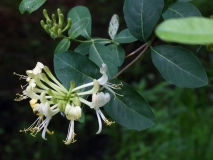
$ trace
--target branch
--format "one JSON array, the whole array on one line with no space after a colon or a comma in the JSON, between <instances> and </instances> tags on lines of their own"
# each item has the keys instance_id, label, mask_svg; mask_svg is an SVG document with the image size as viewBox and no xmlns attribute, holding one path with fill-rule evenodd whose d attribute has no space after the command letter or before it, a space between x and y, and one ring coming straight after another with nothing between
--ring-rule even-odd
<instances>
[{"instance_id":1,"label":"branch","mask_svg":"<svg viewBox=\"0 0 213 160\"><path fill-rule=\"evenodd\" d=\"M128 68L136 61L140 58L147 49L149 47L148 43L145 43L144 45L139 48L135 51L134 52L138 51L139 50L144 47L145 47L139 55L131 62L118 73L111 79L114 79L118 77L118 76ZM133 53L132 51L131 55Z\"/></svg>"}]
</instances>

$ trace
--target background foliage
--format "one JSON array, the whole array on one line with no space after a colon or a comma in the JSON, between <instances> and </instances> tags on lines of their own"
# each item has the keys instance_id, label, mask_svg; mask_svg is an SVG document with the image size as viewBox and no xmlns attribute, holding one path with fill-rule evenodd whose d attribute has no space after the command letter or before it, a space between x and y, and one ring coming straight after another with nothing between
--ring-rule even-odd
<instances>
[{"instance_id":1,"label":"background foliage","mask_svg":"<svg viewBox=\"0 0 213 160\"><path fill-rule=\"evenodd\" d=\"M191 46L187 48L198 56L206 70L209 80L209 86L196 89L188 89L178 88L165 82L151 63L151 51L149 51L124 73L119 78L133 85L136 90L149 102L156 116L157 121L157 125L149 129L139 132L126 129L117 124L115 124L110 127L104 126L103 131L99 136L95 134L97 130L98 126L95 115L87 113L85 124L76 124L77 142L71 145L67 146L62 142L65 138L67 132L68 120L56 116L50 125L50 129L54 130L56 134L47 137L48 141L44 141L39 135L35 138L27 134L19 133L19 130L29 125L34 121L36 117L32 112L27 101L13 102L16 93L20 92L20 88L16 87L23 83L11 73L15 72L24 74L25 70L33 68L36 62L40 61L46 65L53 69L52 56L58 40L52 41L49 37L43 30L39 23L42 18L42 11L44 7L54 13L57 8L61 8L62 12L67 14L71 7L78 5L83 5L89 8L93 19L92 23L94 36L107 37L108 24L111 17L116 12L120 17L120 30L126 28L123 17L123 1L105 0L97 0L59 1L49 0L37 11L29 15L20 15L18 8L20 1L10 1L2 0L0 7L0 43L1 41L0 54L1 73L0 100L1 113L0 130L1 139L0 145L1 159L63 159L67 158L76 160L83 159L93 160L94 159L111 159L112 154L115 160L124 159L157 159L161 160L168 159L184 159L189 160L193 159L197 160L204 159L211 160L213 156L213 125L212 121L213 111L213 96L212 91L213 87L212 83L213 77L212 66L213 58L212 53L207 52L204 47L196 46ZM209 17L212 13L213 2L206 0L195 0L191 2L202 12L203 16ZM129 53L142 44L138 42L124 46L126 53ZM164 45L159 41L155 41L156 45ZM74 49L78 45L74 43L72 45ZM165 0L168 2L173 0Z\"/></svg>"}]
</instances>

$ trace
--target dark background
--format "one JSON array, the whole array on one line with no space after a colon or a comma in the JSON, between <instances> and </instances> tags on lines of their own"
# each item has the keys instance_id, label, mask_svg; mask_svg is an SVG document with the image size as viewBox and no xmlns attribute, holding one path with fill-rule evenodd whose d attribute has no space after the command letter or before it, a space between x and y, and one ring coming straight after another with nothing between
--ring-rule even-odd
<instances>
[{"instance_id":1,"label":"dark background","mask_svg":"<svg viewBox=\"0 0 213 160\"><path fill-rule=\"evenodd\" d=\"M59 40L52 40L44 31L40 25L40 20L43 19L42 10L46 8L49 14L56 13L57 8L60 8L65 16L73 6L82 5L88 7L92 16L92 33L93 37L110 38L107 34L108 26L111 16L115 13L119 15L120 19L120 31L126 27L123 17L123 0L119 1L111 0L49 0L38 10L30 14L21 15L18 9L20 1L5 0L1 0L0 5L0 90L0 159L4 160L15 159L27 160L30 159L36 160L45 159L66 159L79 160L84 159L89 160L104 159L127 160L142 159L165 160L170 159L199 160L204 159L209 160L213 159L213 95L212 91L213 87L212 82L213 78L212 63L213 58L212 53L206 51L205 47L195 46L184 46L193 52L200 60L207 72L210 81L208 86L196 89L190 89L178 88L164 81L150 60L150 53L148 50L138 61L122 74L119 78L131 84L150 104L156 116L157 121L157 125L149 129L139 132L126 129L117 124L110 126L103 125L103 130L101 134L97 135L95 134L98 128L98 124L95 113L88 111L86 114L86 120L84 124L76 122L75 129L75 133L77 133L77 142L68 146L63 143L66 137L69 122L64 118L58 114L51 121L49 128L55 132L53 135L47 135L47 141L43 140L40 133L35 138L28 134L20 133L19 130L30 126L37 118L33 113L26 99L20 102L14 102L15 94L21 92L20 85L25 81L19 81L19 77L13 75L13 71L24 75L26 70L33 69L37 61L49 66L53 72L53 52ZM212 14L213 2L208 0L194 0L192 3L200 10L203 16L208 17ZM131 43L123 46L127 54L133 51L143 44L141 42ZM164 44L165 43L156 39L152 45ZM79 43L72 43L70 49L74 49ZM129 57L123 65L124 66L133 59ZM166 0L167 4L173 0Z\"/></svg>"}]
</instances>

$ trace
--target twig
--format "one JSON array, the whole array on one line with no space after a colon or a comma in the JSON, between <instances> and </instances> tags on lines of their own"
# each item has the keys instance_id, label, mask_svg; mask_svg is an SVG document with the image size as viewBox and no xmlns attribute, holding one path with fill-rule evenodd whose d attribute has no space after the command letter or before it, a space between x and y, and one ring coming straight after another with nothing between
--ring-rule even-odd
<instances>
[{"instance_id":1,"label":"twig","mask_svg":"<svg viewBox=\"0 0 213 160\"><path fill-rule=\"evenodd\" d=\"M136 50L126 56L125 58L127 58L133 55L139 51L146 46L147 43L144 44Z\"/></svg>"},{"instance_id":2,"label":"twig","mask_svg":"<svg viewBox=\"0 0 213 160\"><path fill-rule=\"evenodd\" d=\"M145 51L146 51L149 46L148 43L146 43L142 46L145 47L137 57L131 62L126 66L118 73L111 79L113 79L117 77L128 68L137 60L141 57L139 56L142 56ZM142 48L141 46L140 48ZM137 48L137 50L138 50L138 49Z\"/></svg>"}]
</instances>

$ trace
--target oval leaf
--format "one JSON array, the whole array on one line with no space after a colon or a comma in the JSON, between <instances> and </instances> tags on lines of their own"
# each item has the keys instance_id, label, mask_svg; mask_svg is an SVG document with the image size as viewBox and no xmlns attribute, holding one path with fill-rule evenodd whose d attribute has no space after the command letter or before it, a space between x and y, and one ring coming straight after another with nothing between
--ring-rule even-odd
<instances>
[{"instance_id":1,"label":"oval leaf","mask_svg":"<svg viewBox=\"0 0 213 160\"><path fill-rule=\"evenodd\" d=\"M115 57L117 58L113 60L116 61L117 61L118 66L121 66L123 64L125 56L125 52L124 49L119 45L111 44L106 47L112 52L112 53L116 55Z\"/></svg>"},{"instance_id":2,"label":"oval leaf","mask_svg":"<svg viewBox=\"0 0 213 160\"><path fill-rule=\"evenodd\" d=\"M54 58L54 66L55 72L57 77L68 90L70 86L70 81L75 81L76 86L81 85L85 83L91 82L94 80L92 79L97 79L101 77L101 75L99 71L100 69L98 66L86 57L83 55L71 51L67 51L67 52L60 53L55 55Z\"/></svg>"},{"instance_id":3,"label":"oval leaf","mask_svg":"<svg viewBox=\"0 0 213 160\"><path fill-rule=\"evenodd\" d=\"M68 18L71 18L73 23L75 23L80 20L84 18L89 18L89 23L87 27L86 26L85 30L80 34L84 37L89 39L91 36L91 15L89 10L87 10L89 9L83 6L77 6L73 8L69 11L68 16Z\"/></svg>"},{"instance_id":4,"label":"oval leaf","mask_svg":"<svg viewBox=\"0 0 213 160\"><path fill-rule=\"evenodd\" d=\"M97 43L93 43L90 48L89 54L89 58L94 62L100 67L101 67L103 62L104 63L108 66L107 76L108 74L109 78L111 78L117 74L118 69L117 65L118 67L117 61L115 61L116 57L116 55L110 51L107 47L101 44Z\"/></svg>"},{"instance_id":5,"label":"oval leaf","mask_svg":"<svg viewBox=\"0 0 213 160\"><path fill-rule=\"evenodd\" d=\"M164 78L169 82L177 86L182 87L192 88L201 87L208 84L208 79L205 71L198 59L192 53L185 49L180 47L172 46L165 46L161 45L163 46L159 46L152 48L152 60L156 68L158 69L162 76Z\"/></svg>"},{"instance_id":6,"label":"oval leaf","mask_svg":"<svg viewBox=\"0 0 213 160\"><path fill-rule=\"evenodd\" d=\"M115 39L114 38L117 33L119 26L119 18L117 14L114 14L111 19L110 23L109 24L108 33L111 39Z\"/></svg>"},{"instance_id":7,"label":"oval leaf","mask_svg":"<svg viewBox=\"0 0 213 160\"><path fill-rule=\"evenodd\" d=\"M19 6L19 10L22 14L26 12L31 13L36 10L42 5L44 4L46 0L23 0L20 4Z\"/></svg>"},{"instance_id":8,"label":"oval leaf","mask_svg":"<svg viewBox=\"0 0 213 160\"><path fill-rule=\"evenodd\" d=\"M137 41L137 39L133 36L132 35L129 30L130 29L125 29L116 35L115 36L113 40L114 41L118 43L129 43Z\"/></svg>"},{"instance_id":9,"label":"oval leaf","mask_svg":"<svg viewBox=\"0 0 213 160\"><path fill-rule=\"evenodd\" d=\"M81 44L77 46L79 47L76 47L74 51L83 55L85 55L89 54L90 47L92 43L81 43Z\"/></svg>"},{"instance_id":10,"label":"oval leaf","mask_svg":"<svg viewBox=\"0 0 213 160\"><path fill-rule=\"evenodd\" d=\"M80 35L82 34L82 33L88 25L89 23L89 18L84 18L71 25L71 27L68 32L70 38L71 37L73 39L74 39Z\"/></svg>"},{"instance_id":11,"label":"oval leaf","mask_svg":"<svg viewBox=\"0 0 213 160\"><path fill-rule=\"evenodd\" d=\"M62 39L58 44L54 52L54 54L55 54L67 51L69 49L70 45L70 41L67 39Z\"/></svg>"},{"instance_id":12,"label":"oval leaf","mask_svg":"<svg viewBox=\"0 0 213 160\"><path fill-rule=\"evenodd\" d=\"M154 115L149 105L146 101L141 95L125 82L122 82L123 86L121 90L116 90L116 92L122 96L117 95L115 99L114 100L112 93L110 102L105 105L104 108L108 115L113 118L116 122L125 127L129 129L132 129L140 131L153 126L156 123ZM111 80L110 83L117 84L121 83L121 81L119 80Z\"/></svg>"},{"instance_id":13,"label":"oval leaf","mask_svg":"<svg viewBox=\"0 0 213 160\"><path fill-rule=\"evenodd\" d=\"M164 5L164 0L125 0L124 5L124 17L127 25L132 35L138 39L142 41L146 42L150 36L157 22L161 15L162 10Z\"/></svg>"},{"instance_id":14,"label":"oval leaf","mask_svg":"<svg viewBox=\"0 0 213 160\"><path fill-rule=\"evenodd\" d=\"M169 6L168 8L162 15L164 19L165 20L174 18L178 18L195 17L202 17L201 13L200 12L194 5L187 3L182 2L179 2L175 3Z\"/></svg>"},{"instance_id":15,"label":"oval leaf","mask_svg":"<svg viewBox=\"0 0 213 160\"><path fill-rule=\"evenodd\" d=\"M206 44L213 43L213 20L211 19L195 17L191 17L189 18L173 19L167 20L162 23L156 28L155 32L157 36L161 39L165 41L172 42L176 42L186 44Z\"/></svg>"}]
</instances>

